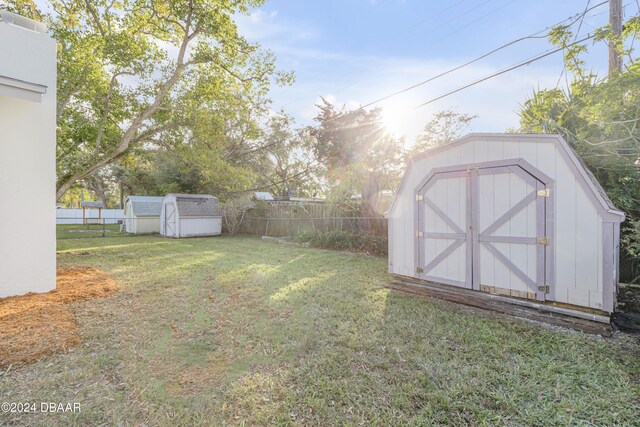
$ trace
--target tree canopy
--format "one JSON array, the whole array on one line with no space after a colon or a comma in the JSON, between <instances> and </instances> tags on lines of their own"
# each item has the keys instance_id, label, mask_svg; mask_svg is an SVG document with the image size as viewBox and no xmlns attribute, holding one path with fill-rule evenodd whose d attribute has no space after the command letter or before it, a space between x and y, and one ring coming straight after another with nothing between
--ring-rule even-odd
<instances>
[{"instance_id":1,"label":"tree canopy","mask_svg":"<svg viewBox=\"0 0 640 427\"><path fill-rule=\"evenodd\" d=\"M47 21L52 35L58 42L58 115L57 188L58 198L78 180L83 180L143 145L205 145L222 149L234 143L240 128L244 131L254 123L248 123L255 112L265 108L269 86L274 79L280 83L288 83L293 76L276 70L273 53L247 41L238 31L233 16L263 4L262 0L94 0L50 0L47 12L40 10L27 0L12 0L11 5L16 12Z\"/></svg>"}]
</instances>

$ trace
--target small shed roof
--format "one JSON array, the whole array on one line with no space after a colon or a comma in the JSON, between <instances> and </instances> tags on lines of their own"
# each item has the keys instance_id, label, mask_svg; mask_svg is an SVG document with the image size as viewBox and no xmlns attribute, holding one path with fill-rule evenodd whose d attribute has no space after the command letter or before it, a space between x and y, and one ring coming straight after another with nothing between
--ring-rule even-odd
<instances>
[{"instance_id":1,"label":"small shed roof","mask_svg":"<svg viewBox=\"0 0 640 427\"><path fill-rule=\"evenodd\" d=\"M222 210L218 198L211 195L189 194L169 194L168 197L170 196L175 197L178 211L180 216L185 217L218 217L222 216Z\"/></svg>"},{"instance_id":2,"label":"small shed roof","mask_svg":"<svg viewBox=\"0 0 640 427\"><path fill-rule=\"evenodd\" d=\"M86 208L104 208L104 205L102 201L82 201L81 203L81 207Z\"/></svg>"},{"instance_id":3,"label":"small shed roof","mask_svg":"<svg viewBox=\"0 0 640 427\"><path fill-rule=\"evenodd\" d=\"M257 200L273 201L275 200L271 193L267 192L255 192L254 194L254 198Z\"/></svg>"},{"instance_id":4,"label":"small shed roof","mask_svg":"<svg viewBox=\"0 0 640 427\"><path fill-rule=\"evenodd\" d=\"M149 217L160 216L162 205L163 197L149 196L128 196L127 200L131 203L132 213L134 216L143 217Z\"/></svg>"}]
</instances>

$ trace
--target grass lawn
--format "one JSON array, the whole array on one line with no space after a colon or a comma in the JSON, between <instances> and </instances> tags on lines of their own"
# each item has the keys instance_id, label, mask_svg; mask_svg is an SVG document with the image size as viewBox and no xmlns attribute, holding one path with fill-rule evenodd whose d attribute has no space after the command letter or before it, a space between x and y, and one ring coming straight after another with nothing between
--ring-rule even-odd
<instances>
[{"instance_id":1,"label":"grass lawn","mask_svg":"<svg viewBox=\"0 0 640 427\"><path fill-rule=\"evenodd\" d=\"M91 265L107 271L122 289L109 297L73 305L84 341L79 348L0 375L0 402L81 402L80 414L0 414L0 424L91 425L221 425L225 424L362 425L382 424L397 425L640 425L640 354L636 339L625 334L608 339L552 329L498 315L470 311L454 304L396 293L382 287L388 280L385 259L265 243L249 237L170 240L157 237L114 237L58 240L58 263L62 266Z\"/></svg>"}]
</instances>

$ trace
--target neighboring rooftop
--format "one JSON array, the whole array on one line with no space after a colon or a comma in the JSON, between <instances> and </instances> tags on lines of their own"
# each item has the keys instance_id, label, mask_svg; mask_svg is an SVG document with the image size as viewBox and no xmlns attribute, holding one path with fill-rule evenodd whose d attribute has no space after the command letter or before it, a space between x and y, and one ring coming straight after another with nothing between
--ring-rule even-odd
<instances>
[{"instance_id":1,"label":"neighboring rooftop","mask_svg":"<svg viewBox=\"0 0 640 427\"><path fill-rule=\"evenodd\" d=\"M254 195L254 199L256 200L273 201L275 200L271 193L267 192L255 192Z\"/></svg>"}]
</instances>

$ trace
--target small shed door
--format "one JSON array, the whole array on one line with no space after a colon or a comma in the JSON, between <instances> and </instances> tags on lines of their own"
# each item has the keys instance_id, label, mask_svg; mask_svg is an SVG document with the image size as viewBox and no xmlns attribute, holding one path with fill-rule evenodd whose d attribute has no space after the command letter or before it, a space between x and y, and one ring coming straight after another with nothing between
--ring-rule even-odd
<instances>
[{"instance_id":1,"label":"small shed door","mask_svg":"<svg viewBox=\"0 0 640 427\"><path fill-rule=\"evenodd\" d=\"M433 174L417 193L417 213L416 250L417 276L422 279L481 291L531 299L545 300L545 287L546 201L547 192L544 184L519 166L512 165L448 171Z\"/></svg>"},{"instance_id":2,"label":"small shed door","mask_svg":"<svg viewBox=\"0 0 640 427\"><path fill-rule=\"evenodd\" d=\"M176 228L176 207L174 203L165 203L165 236L177 237Z\"/></svg>"},{"instance_id":3,"label":"small shed door","mask_svg":"<svg viewBox=\"0 0 640 427\"><path fill-rule=\"evenodd\" d=\"M542 288L545 284L545 198L547 193L544 184L518 166L475 169L472 177L473 209L472 217L473 241L473 287L482 291L522 298L544 300L546 291Z\"/></svg>"},{"instance_id":4,"label":"small shed door","mask_svg":"<svg viewBox=\"0 0 640 427\"><path fill-rule=\"evenodd\" d=\"M471 288L471 234L469 230L470 221L469 184L468 176L465 171L454 171L435 174L424 186L417 196L420 202L418 206L418 213L420 226L416 236L418 248L418 265L422 266L418 271L419 277L428 280L462 287Z\"/></svg>"}]
</instances>

